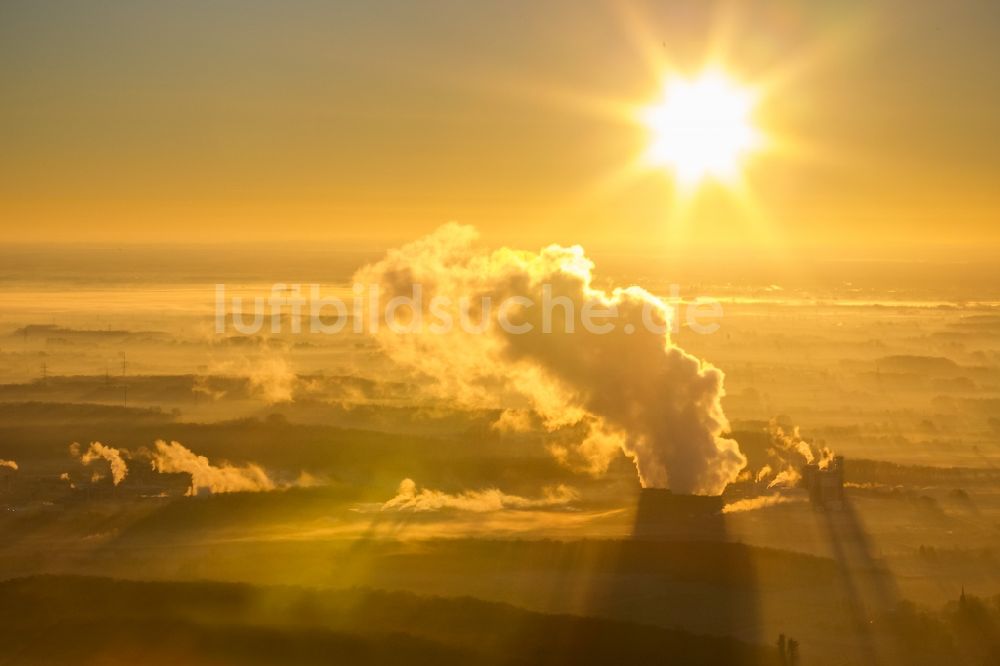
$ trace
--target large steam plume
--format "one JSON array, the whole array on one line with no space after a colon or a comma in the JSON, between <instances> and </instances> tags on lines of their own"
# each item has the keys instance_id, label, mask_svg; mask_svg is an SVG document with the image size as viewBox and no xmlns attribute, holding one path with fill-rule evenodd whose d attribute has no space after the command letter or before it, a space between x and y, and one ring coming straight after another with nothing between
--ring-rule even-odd
<instances>
[{"instance_id":1,"label":"large steam plume","mask_svg":"<svg viewBox=\"0 0 1000 666\"><path fill-rule=\"evenodd\" d=\"M115 486L119 485L125 478L127 474L127 466L119 449L105 445L100 442L92 442L86 452L79 456L81 463L88 465L92 462L101 459L106 460L109 464L113 482ZM79 451L79 445L75 442L71 447L71 451L75 456Z\"/></svg>"},{"instance_id":2,"label":"large steam plume","mask_svg":"<svg viewBox=\"0 0 1000 666\"><path fill-rule=\"evenodd\" d=\"M417 314L406 322L411 333L398 333L382 325L375 334L390 358L430 380L427 385L441 395L470 407L529 408L539 415L549 431L575 425L583 434L573 448L556 450L563 459L579 458L591 472L603 471L619 449L625 452L635 463L643 487L671 487L675 492L717 494L736 477L746 461L736 442L721 435L729 428L720 403L723 393L723 372L674 346L666 332L672 314L666 302L636 286L606 291L592 287L592 263L579 247L550 246L536 253L505 248L490 252L475 246L476 232L470 227L449 224L423 239L389 252L383 260L358 272L356 282L378 286L382 299L413 296L412 286L419 283L423 300ZM575 311L615 308L614 330L604 333L588 332L579 326L571 333L562 325L563 307L552 307L556 320L551 332L544 332L543 302L547 291L551 303L571 304ZM515 308L506 313L508 320L533 326L532 331L519 334L498 327L498 308L478 307L486 296L495 305L514 296L530 299L535 305ZM482 334L456 324L445 330L436 325L445 313L453 323L464 320L484 324Z\"/></svg>"},{"instance_id":3,"label":"large steam plume","mask_svg":"<svg viewBox=\"0 0 1000 666\"><path fill-rule=\"evenodd\" d=\"M228 464L217 466L211 464L207 457L195 454L178 442L158 440L155 444L155 450L152 454L152 468L160 473L188 473L191 478L191 487L188 494L196 494L203 488L212 493L243 492L258 492L276 489L276 484L260 466L252 463L242 466L235 466Z\"/></svg>"},{"instance_id":4,"label":"large steam plume","mask_svg":"<svg viewBox=\"0 0 1000 666\"><path fill-rule=\"evenodd\" d=\"M441 491L424 488L418 489L417 485L412 479L406 478L400 484L396 496L381 505L382 511L401 511L426 512L447 509L475 512L490 512L508 509L532 509L564 506L578 499L578 494L572 489L563 485L545 489L543 497L537 498L528 498L507 494L495 488L475 491L466 491L459 494L449 494Z\"/></svg>"}]
</instances>

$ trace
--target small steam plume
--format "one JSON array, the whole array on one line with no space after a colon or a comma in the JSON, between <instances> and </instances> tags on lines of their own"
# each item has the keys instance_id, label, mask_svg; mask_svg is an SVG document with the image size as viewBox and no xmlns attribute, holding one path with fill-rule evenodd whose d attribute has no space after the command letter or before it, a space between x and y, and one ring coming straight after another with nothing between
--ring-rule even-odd
<instances>
[{"instance_id":1,"label":"small steam plume","mask_svg":"<svg viewBox=\"0 0 1000 666\"><path fill-rule=\"evenodd\" d=\"M636 286L606 291L592 287L592 264L580 247L549 246L537 253L504 248L491 252L476 247L474 229L449 223L427 237L389 252L384 259L357 272L355 282L378 287L382 299L411 298L418 284L422 301L406 322L397 321L396 331L384 325L373 332L384 351L396 362L422 376L430 392L472 408L506 409L527 403L550 432L574 427L582 434L575 444L555 447L551 450L567 464L578 458L585 470L600 474L621 450L633 460L643 487L669 487L676 493L718 494L737 477L746 460L735 441L722 436L729 426L721 406L724 373L672 344L668 334L671 311L666 302ZM574 313L616 310L613 330L599 333L563 325L570 307ZM505 331L500 318L532 326L530 333ZM521 305L499 313L503 302Z\"/></svg>"},{"instance_id":2,"label":"small steam plume","mask_svg":"<svg viewBox=\"0 0 1000 666\"><path fill-rule=\"evenodd\" d=\"M152 454L152 466L155 471L162 473L188 473L191 478L191 487L188 494L195 495L203 488L212 493L243 492L258 492L276 489L276 484L261 467L253 463L239 467L227 464L215 466L210 463L207 457L198 455L174 440L169 443L159 439L155 444L155 450Z\"/></svg>"},{"instance_id":3,"label":"small steam plume","mask_svg":"<svg viewBox=\"0 0 1000 666\"><path fill-rule=\"evenodd\" d=\"M800 469L803 465L815 463L821 468L827 468L834 455L827 447L817 447L802 439L798 426L788 431L772 420L769 429L772 445L768 450L769 462L758 471L756 478L758 483L770 479L767 488L792 487L798 484L801 479Z\"/></svg>"},{"instance_id":4,"label":"small steam plume","mask_svg":"<svg viewBox=\"0 0 1000 666\"><path fill-rule=\"evenodd\" d=\"M0 459L0 468L8 468L15 471L19 469L18 464L12 460Z\"/></svg>"},{"instance_id":5,"label":"small steam plume","mask_svg":"<svg viewBox=\"0 0 1000 666\"><path fill-rule=\"evenodd\" d=\"M106 460L109 464L113 483L116 487L124 480L127 474L127 466L120 450L103 444L99 442L92 442L86 452L79 456L79 444L74 442L70 449L74 456L78 455L82 464L87 465L94 461L101 459ZM95 472L95 480L99 480L104 477Z\"/></svg>"},{"instance_id":6,"label":"small steam plume","mask_svg":"<svg viewBox=\"0 0 1000 666\"><path fill-rule=\"evenodd\" d=\"M790 487L794 487L801 481L801 473L793 467L790 466L775 475L773 479L768 484L767 488Z\"/></svg>"},{"instance_id":7,"label":"small steam plume","mask_svg":"<svg viewBox=\"0 0 1000 666\"><path fill-rule=\"evenodd\" d=\"M772 422L770 429L775 446L788 453L796 453L803 459L804 463L817 463L821 469L825 469L833 459L834 453L829 448L816 446L802 439L798 426L793 427L791 432L786 432L783 428Z\"/></svg>"},{"instance_id":8,"label":"small steam plume","mask_svg":"<svg viewBox=\"0 0 1000 666\"><path fill-rule=\"evenodd\" d=\"M775 493L775 494L746 499L742 499L724 506L723 513L736 513L750 511L781 504L805 501L800 497L790 497Z\"/></svg>"},{"instance_id":9,"label":"small steam plume","mask_svg":"<svg viewBox=\"0 0 1000 666\"><path fill-rule=\"evenodd\" d=\"M381 505L381 511L397 511L428 512L446 509L484 513L510 509L521 510L564 506L578 499L578 494L572 489L563 485L545 489L543 497L533 499L504 493L496 488L474 491L466 491L456 495L426 488L418 489L417 485L412 479L406 478L400 484L396 496Z\"/></svg>"}]
</instances>

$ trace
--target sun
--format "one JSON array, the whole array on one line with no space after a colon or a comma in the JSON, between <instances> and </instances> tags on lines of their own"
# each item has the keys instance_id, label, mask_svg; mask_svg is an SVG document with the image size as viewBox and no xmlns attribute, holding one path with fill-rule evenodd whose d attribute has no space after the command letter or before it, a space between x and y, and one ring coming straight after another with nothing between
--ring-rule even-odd
<instances>
[{"instance_id":1,"label":"sun","mask_svg":"<svg viewBox=\"0 0 1000 666\"><path fill-rule=\"evenodd\" d=\"M646 163L670 169L679 183L688 186L697 185L708 179L725 182L738 180L745 158L761 144L761 134L754 126L752 118L758 98L753 90L734 81L720 71L709 70L693 78L671 77L666 80L662 97L655 103L642 109L639 120L650 131L650 142L645 154Z\"/></svg>"}]
</instances>

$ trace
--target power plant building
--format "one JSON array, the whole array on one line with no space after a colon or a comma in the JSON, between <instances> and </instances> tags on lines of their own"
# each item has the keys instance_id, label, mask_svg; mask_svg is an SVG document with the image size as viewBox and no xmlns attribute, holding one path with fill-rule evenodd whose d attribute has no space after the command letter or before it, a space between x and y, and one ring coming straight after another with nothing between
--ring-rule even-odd
<instances>
[{"instance_id":1,"label":"power plant building","mask_svg":"<svg viewBox=\"0 0 1000 666\"><path fill-rule=\"evenodd\" d=\"M823 508L834 508L842 505L844 498L844 456L835 456L825 468L813 463L804 466L801 471L802 476L801 485L808 493L810 500L814 507Z\"/></svg>"},{"instance_id":2,"label":"power plant building","mask_svg":"<svg viewBox=\"0 0 1000 666\"><path fill-rule=\"evenodd\" d=\"M723 498L719 496L711 496L676 494L667 489L643 488L640 493L633 535L638 538L653 539L684 539L715 540L723 538Z\"/></svg>"}]
</instances>

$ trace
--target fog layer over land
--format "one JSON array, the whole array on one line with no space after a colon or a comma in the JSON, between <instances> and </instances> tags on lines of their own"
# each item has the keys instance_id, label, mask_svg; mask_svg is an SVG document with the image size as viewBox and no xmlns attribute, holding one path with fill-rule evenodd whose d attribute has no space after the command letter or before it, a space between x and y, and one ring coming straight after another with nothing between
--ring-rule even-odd
<instances>
[{"instance_id":1,"label":"fog layer over land","mask_svg":"<svg viewBox=\"0 0 1000 666\"><path fill-rule=\"evenodd\" d=\"M451 226L435 236L391 253L271 260L266 279L288 284L317 282L325 294L352 297L351 282L360 269L392 294L419 279L432 294L539 294L537 285L548 279L576 305L616 303L628 319L633 307L650 303L665 321L678 300L716 296L724 308L715 333L699 334L681 317L667 336L646 333L570 336L358 334L349 326L336 335L265 329L254 335L214 331L214 271L194 254L149 262L172 282L135 284L132 268L96 251L101 280L64 258L49 258L53 278L7 276L0 320L0 564L5 577L70 573L166 581L221 580L343 589L357 586L513 604L519 613L561 613L741 641L761 664L776 659L777 635L795 638L807 664L865 664L874 650L884 663L982 664L996 623L990 599L1000 591L1000 424L1000 311L981 275L950 267L935 281L928 266L888 270L820 267L810 280L758 272L715 283L683 266L677 291L669 267L597 257L592 266L577 249L493 250ZM710 490L729 479L719 511L693 533L667 522L662 540L635 537L640 492L636 461L649 486L661 467L671 489ZM817 512L795 480L803 464L828 460L831 453L845 456L846 507ZM240 264L224 279L231 294L267 296L272 284ZM700 457L691 458L678 440L654 438L669 422L672 434L694 423ZM178 610L188 639L211 642L204 616ZM34 578L1 591L29 601L47 589ZM528 309L510 313L511 322L541 321ZM736 441L746 464L734 470L729 441ZM85 595L90 588L61 581L58 587ZM660 399L640 402L640 383ZM405 623L386 620L381 626L406 632ZM464 344L477 345L475 358L459 353ZM296 603L324 603L307 591ZM558 621L529 615L533 627ZM321 631L360 631L339 623Z\"/></svg>"}]
</instances>

